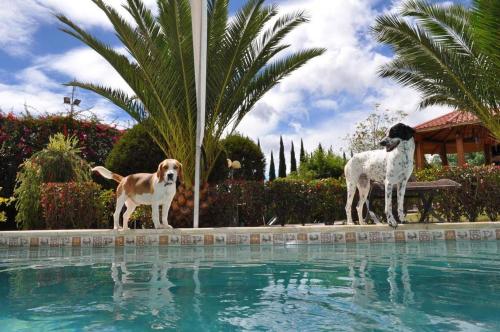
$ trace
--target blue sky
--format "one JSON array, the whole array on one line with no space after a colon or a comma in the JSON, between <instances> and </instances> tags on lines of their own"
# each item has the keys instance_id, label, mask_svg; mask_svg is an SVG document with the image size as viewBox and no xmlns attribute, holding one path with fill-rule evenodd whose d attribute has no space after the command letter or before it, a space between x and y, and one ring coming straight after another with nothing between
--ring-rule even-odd
<instances>
[{"instance_id":1,"label":"blue sky","mask_svg":"<svg viewBox=\"0 0 500 332\"><path fill-rule=\"evenodd\" d=\"M322 57L315 59L288 78L264 97L242 123L238 130L255 139L259 138L266 154L278 148L279 136L283 135L286 147L293 140L297 145L303 137L306 149L311 150L321 142L323 146L331 146L338 151L345 145L344 136L355 128L356 122L365 118L378 103L381 109L402 110L410 114L406 121L415 124L449 111L442 106L417 112L418 92L398 86L388 80L379 78L376 74L377 68L392 57L390 50L375 43L368 32L370 26L377 15L395 8L400 1L378 0L290 0L276 1L283 13L304 8L312 21L293 32L287 40L294 49L316 46L328 48ZM61 84L74 78L127 88L120 77L97 55L73 38L58 30L59 25L50 12L62 12L98 37L116 47L120 46L113 34L110 25L90 0L2 0L0 11L0 108L4 111L22 112L26 103L32 112L56 112L64 110L62 98L71 92ZM82 107L88 107L106 122L114 122L124 126L132 124L127 114L95 95L79 90L78 97L83 100ZM243 0L231 0L230 6L232 13L243 4ZM107 0L110 4L118 6L122 0ZM148 5L154 6L155 0L144 0Z\"/></svg>"}]
</instances>

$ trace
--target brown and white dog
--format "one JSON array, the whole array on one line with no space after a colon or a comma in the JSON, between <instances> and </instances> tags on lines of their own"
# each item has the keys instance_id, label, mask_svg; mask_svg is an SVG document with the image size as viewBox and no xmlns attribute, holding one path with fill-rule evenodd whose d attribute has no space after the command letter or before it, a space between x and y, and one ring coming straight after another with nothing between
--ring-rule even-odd
<instances>
[{"instance_id":1,"label":"brown and white dog","mask_svg":"<svg viewBox=\"0 0 500 332\"><path fill-rule=\"evenodd\" d=\"M117 199L116 208L114 214L114 229L119 229L119 218L124 204L127 208L123 216L123 230L129 229L128 222L131 215L137 206L142 205L151 205L153 222L156 229L163 228L172 228L168 223L168 213L173 199L176 193L177 185L183 182L183 173L182 164L178 161L174 159L166 159L159 164L158 169L156 173L140 173L134 174L124 177L120 175L116 174L101 166L95 167L91 170L97 172L102 176L108 179L111 179L119 183L117 190ZM162 207L162 215L160 221L160 204Z\"/></svg>"}]
</instances>

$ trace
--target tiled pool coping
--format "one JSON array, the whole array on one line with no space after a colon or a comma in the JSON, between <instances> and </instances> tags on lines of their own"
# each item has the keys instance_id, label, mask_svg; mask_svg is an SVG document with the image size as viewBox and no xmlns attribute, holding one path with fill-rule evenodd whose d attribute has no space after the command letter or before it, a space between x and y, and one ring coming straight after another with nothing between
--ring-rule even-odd
<instances>
[{"instance_id":1,"label":"tiled pool coping","mask_svg":"<svg viewBox=\"0 0 500 332\"><path fill-rule=\"evenodd\" d=\"M419 242L447 240L456 241L500 240L500 221L494 222L456 223L424 224L409 224L401 225L395 230L386 225L350 226L318 226L254 227L210 228L162 230L146 229L122 231L106 230L55 230L33 231L6 231L0 232L0 247L57 247L61 246L74 247L112 247L135 246L214 246L237 245L272 245L279 246L293 244L321 244L354 243Z\"/></svg>"}]
</instances>

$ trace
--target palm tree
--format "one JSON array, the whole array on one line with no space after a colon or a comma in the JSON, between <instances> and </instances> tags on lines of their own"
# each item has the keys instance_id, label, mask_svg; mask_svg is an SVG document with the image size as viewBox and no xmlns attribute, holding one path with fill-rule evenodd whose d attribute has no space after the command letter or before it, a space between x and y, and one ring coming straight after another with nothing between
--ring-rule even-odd
<instances>
[{"instance_id":1,"label":"palm tree","mask_svg":"<svg viewBox=\"0 0 500 332\"><path fill-rule=\"evenodd\" d=\"M127 0L124 7L133 19L133 25L102 0L92 0L102 11L113 25L116 35L129 54L124 55L95 37L61 14L56 16L65 26L62 30L78 39L101 55L121 76L128 83L134 94L130 95L123 91L89 82L74 81L67 84L92 91L106 98L129 114L136 120L150 128L150 134L166 155L180 160L184 166L186 187L190 189L194 176L195 134L196 128L196 98L192 41L192 31L189 0L157 0L158 14L147 8L141 0ZM282 43L283 38L299 25L308 21L303 11L278 16L278 7L264 5L264 0L250 0L230 19L228 12L228 0L208 0L208 48L205 137L203 144L203 163L202 182L206 181L220 151L219 141L224 134L233 132L243 118L263 95L288 75L311 59L322 54L325 50L316 48L282 54L290 46Z\"/></svg>"},{"instance_id":2,"label":"palm tree","mask_svg":"<svg viewBox=\"0 0 500 332\"><path fill-rule=\"evenodd\" d=\"M396 55L394 59L380 68L378 73L383 77L389 77L406 86L414 87L422 93L421 108L433 105L446 105L474 113L495 136L500 139L500 79L494 59L476 41L473 23L477 21L472 19L472 10L461 5L448 5L432 4L424 0L409 0L402 5L397 13L390 13L377 17L373 30L377 40L392 47ZM488 6L476 6L476 11L487 10Z\"/></svg>"}]
</instances>

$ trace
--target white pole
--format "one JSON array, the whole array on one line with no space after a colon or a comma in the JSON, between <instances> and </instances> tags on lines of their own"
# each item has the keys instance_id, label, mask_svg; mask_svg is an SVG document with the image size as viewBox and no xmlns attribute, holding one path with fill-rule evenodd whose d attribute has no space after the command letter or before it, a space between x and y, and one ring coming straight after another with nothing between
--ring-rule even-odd
<instances>
[{"instance_id":1,"label":"white pole","mask_svg":"<svg viewBox=\"0 0 500 332\"><path fill-rule=\"evenodd\" d=\"M201 170L201 149L204 135L205 121L206 83L207 40L207 0L190 0L191 7L193 46L195 73L196 88L197 110L196 144L195 161L194 206L193 227L198 229L199 225L200 182Z\"/></svg>"}]
</instances>

